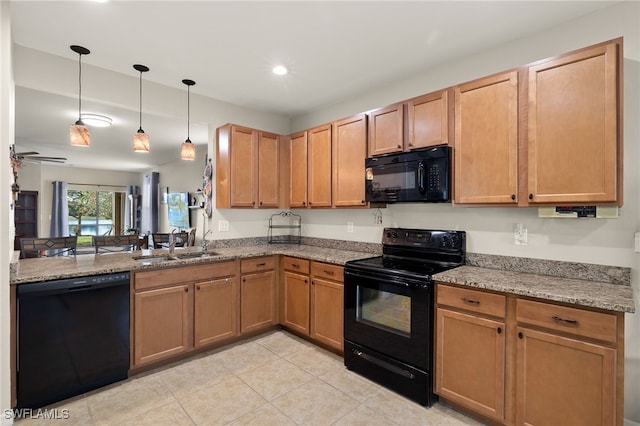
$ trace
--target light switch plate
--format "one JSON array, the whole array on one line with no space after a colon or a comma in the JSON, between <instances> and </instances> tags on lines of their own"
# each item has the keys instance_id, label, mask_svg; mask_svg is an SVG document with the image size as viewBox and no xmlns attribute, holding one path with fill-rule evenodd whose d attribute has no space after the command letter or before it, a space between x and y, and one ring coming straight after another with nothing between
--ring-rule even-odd
<instances>
[{"instance_id":1,"label":"light switch plate","mask_svg":"<svg viewBox=\"0 0 640 426\"><path fill-rule=\"evenodd\" d=\"M354 231L354 223L352 222L347 222L347 232L349 233L353 233Z\"/></svg>"}]
</instances>

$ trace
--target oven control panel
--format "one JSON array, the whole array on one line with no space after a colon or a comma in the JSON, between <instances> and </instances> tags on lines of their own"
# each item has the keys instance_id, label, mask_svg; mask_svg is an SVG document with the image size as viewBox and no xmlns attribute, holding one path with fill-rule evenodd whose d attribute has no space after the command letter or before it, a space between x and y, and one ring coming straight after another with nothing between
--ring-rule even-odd
<instances>
[{"instance_id":1,"label":"oven control panel","mask_svg":"<svg viewBox=\"0 0 640 426\"><path fill-rule=\"evenodd\" d=\"M396 228L385 228L383 232L382 243L386 245L417 247L429 249L461 250L465 250L465 232L463 231L422 230L418 229Z\"/></svg>"}]
</instances>

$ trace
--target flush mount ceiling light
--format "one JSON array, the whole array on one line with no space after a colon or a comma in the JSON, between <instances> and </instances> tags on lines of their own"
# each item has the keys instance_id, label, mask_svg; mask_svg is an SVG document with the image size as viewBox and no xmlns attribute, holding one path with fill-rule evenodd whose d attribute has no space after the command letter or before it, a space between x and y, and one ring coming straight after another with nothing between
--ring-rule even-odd
<instances>
[{"instance_id":1,"label":"flush mount ceiling light","mask_svg":"<svg viewBox=\"0 0 640 426\"><path fill-rule=\"evenodd\" d=\"M282 65L277 65L279 66L275 66L272 70L273 73L277 75L285 75L289 72L288 71L286 67Z\"/></svg>"},{"instance_id":2,"label":"flush mount ceiling light","mask_svg":"<svg viewBox=\"0 0 640 426\"><path fill-rule=\"evenodd\" d=\"M81 105L82 69L81 62L81 56L90 54L89 50L81 46L75 45L70 45L71 50L78 54L79 58L79 72L78 76L79 84L79 90L78 94L79 106L78 119L75 124L70 126L70 144L73 146L79 146L86 147L90 146L90 136L88 127L82 122Z\"/></svg>"},{"instance_id":3,"label":"flush mount ceiling light","mask_svg":"<svg viewBox=\"0 0 640 426\"><path fill-rule=\"evenodd\" d=\"M109 117L101 114L89 113L81 113L80 115L81 121L86 125L94 127L108 127L112 125L112 119Z\"/></svg>"},{"instance_id":4,"label":"flush mount ceiling light","mask_svg":"<svg viewBox=\"0 0 640 426\"><path fill-rule=\"evenodd\" d=\"M195 160L195 147L189 138L190 102L190 87L196 84L194 80L184 79L182 81L183 84L187 85L188 93L188 103L187 125L188 135L186 140L182 143L181 154L181 160Z\"/></svg>"},{"instance_id":5,"label":"flush mount ceiling light","mask_svg":"<svg viewBox=\"0 0 640 426\"><path fill-rule=\"evenodd\" d=\"M149 142L149 138L142 128L142 72L148 72L149 68L143 65L137 64L132 66L136 70L140 72L139 93L139 109L140 113L139 122L139 128L133 137L133 146L134 152L141 152L145 153L150 151Z\"/></svg>"}]
</instances>

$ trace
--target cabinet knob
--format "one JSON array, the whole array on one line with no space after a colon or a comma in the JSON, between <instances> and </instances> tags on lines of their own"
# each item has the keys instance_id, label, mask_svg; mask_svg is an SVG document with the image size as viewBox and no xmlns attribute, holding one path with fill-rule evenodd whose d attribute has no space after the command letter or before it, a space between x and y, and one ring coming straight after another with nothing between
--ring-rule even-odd
<instances>
[{"instance_id":1,"label":"cabinet knob","mask_svg":"<svg viewBox=\"0 0 640 426\"><path fill-rule=\"evenodd\" d=\"M311 203L313 202L309 202L309 205L313 204Z\"/></svg>"},{"instance_id":2,"label":"cabinet knob","mask_svg":"<svg viewBox=\"0 0 640 426\"><path fill-rule=\"evenodd\" d=\"M365 200L361 200L361 204L365 205L363 204L365 204Z\"/></svg>"},{"instance_id":3,"label":"cabinet knob","mask_svg":"<svg viewBox=\"0 0 640 426\"><path fill-rule=\"evenodd\" d=\"M524 336L522 332L519 332L518 334L518 338L521 339L523 339Z\"/></svg>"},{"instance_id":4,"label":"cabinet knob","mask_svg":"<svg viewBox=\"0 0 640 426\"><path fill-rule=\"evenodd\" d=\"M533 195L531 192L528 197L530 199L528 200L533 200Z\"/></svg>"},{"instance_id":5,"label":"cabinet knob","mask_svg":"<svg viewBox=\"0 0 640 426\"><path fill-rule=\"evenodd\" d=\"M412 142L409 142L408 146L411 147L413 147L414 146Z\"/></svg>"},{"instance_id":6,"label":"cabinet knob","mask_svg":"<svg viewBox=\"0 0 640 426\"><path fill-rule=\"evenodd\" d=\"M514 194L511 195L511 200L516 200L516 195Z\"/></svg>"},{"instance_id":7,"label":"cabinet knob","mask_svg":"<svg viewBox=\"0 0 640 426\"><path fill-rule=\"evenodd\" d=\"M188 292L188 287L185 287L184 290L184 292Z\"/></svg>"},{"instance_id":8,"label":"cabinet knob","mask_svg":"<svg viewBox=\"0 0 640 426\"><path fill-rule=\"evenodd\" d=\"M503 328L499 327L497 329L497 334L501 334L502 333L502 329Z\"/></svg>"},{"instance_id":9,"label":"cabinet knob","mask_svg":"<svg viewBox=\"0 0 640 426\"><path fill-rule=\"evenodd\" d=\"M200 286L198 284L196 287L196 290L200 290Z\"/></svg>"},{"instance_id":10,"label":"cabinet knob","mask_svg":"<svg viewBox=\"0 0 640 426\"><path fill-rule=\"evenodd\" d=\"M309 282L308 281L306 278L304 281L305 284Z\"/></svg>"},{"instance_id":11,"label":"cabinet knob","mask_svg":"<svg viewBox=\"0 0 640 426\"><path fill-rule=\"evenodd\" d=\"M302 203L303 206L306 206L306 202L304 200Z\"/></svg>"},{"instance_id":12,"label":"cabinet knob","mask_svg":"<svg viewBox=\"0 0 640 426\"><path fill-rule=\"evenodd\" d=\"M252 201L252 205L255 205L255 201Z\"/></svg>"},{"instance_id":13,"label":"cabinet knob","mask_svg":"<svg viewBox=\"0 0 640 426\"><path fill-rule=\"evenodd\" d=\"M262 200L261 202L260 200L259 205L262 206L263 204Z\"/></svg>"},{"instance_id":14,"label":"cabinet knob","mask_svg":"<svg viewBox=\"0 0 640 426\"><path fill-rule=\"evenodd\" d=\"M312 279L311 281L311 284L314 285L315 285L315 283Z\"/></svg>"},{"instance_id":15,"label":"cabinet knob","mask_svg":"<svg viewBox=\"0 0 640 426\"><path fill-rule=\"evenodd\" d=\"M401 149L402 147L399 143L397 146L398 149Z\"/></svg>"}]
</instances>

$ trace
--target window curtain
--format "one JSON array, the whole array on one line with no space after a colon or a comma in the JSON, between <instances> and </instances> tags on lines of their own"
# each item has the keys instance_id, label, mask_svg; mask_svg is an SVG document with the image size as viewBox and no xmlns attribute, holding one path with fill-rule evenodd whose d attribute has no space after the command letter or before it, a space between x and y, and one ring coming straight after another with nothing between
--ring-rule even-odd
<instances>
[{"instance_id":1,"label":"window curtain","mask_svg":"<svg viewBox=\"0 0 640 426\"><path fill-rule=\"evenodd\" d=\"M50 237L62 237L69 236L68 210L67 193L67 182L59 181L54 181L53 183L52 205L51 214Z\"/></svg>"},{"instance_id":2,"label":"window curtain","mask_svg":"<svg viewBox=\"0 0 640 426\"><path fill-rule=\"evenodd\" d=\"M125 216L125 230L134 228L140 230L141 226L140 221L140 200L139 187L135 185L127 185L126 190Z\"/></svg>"}]
</instances>

